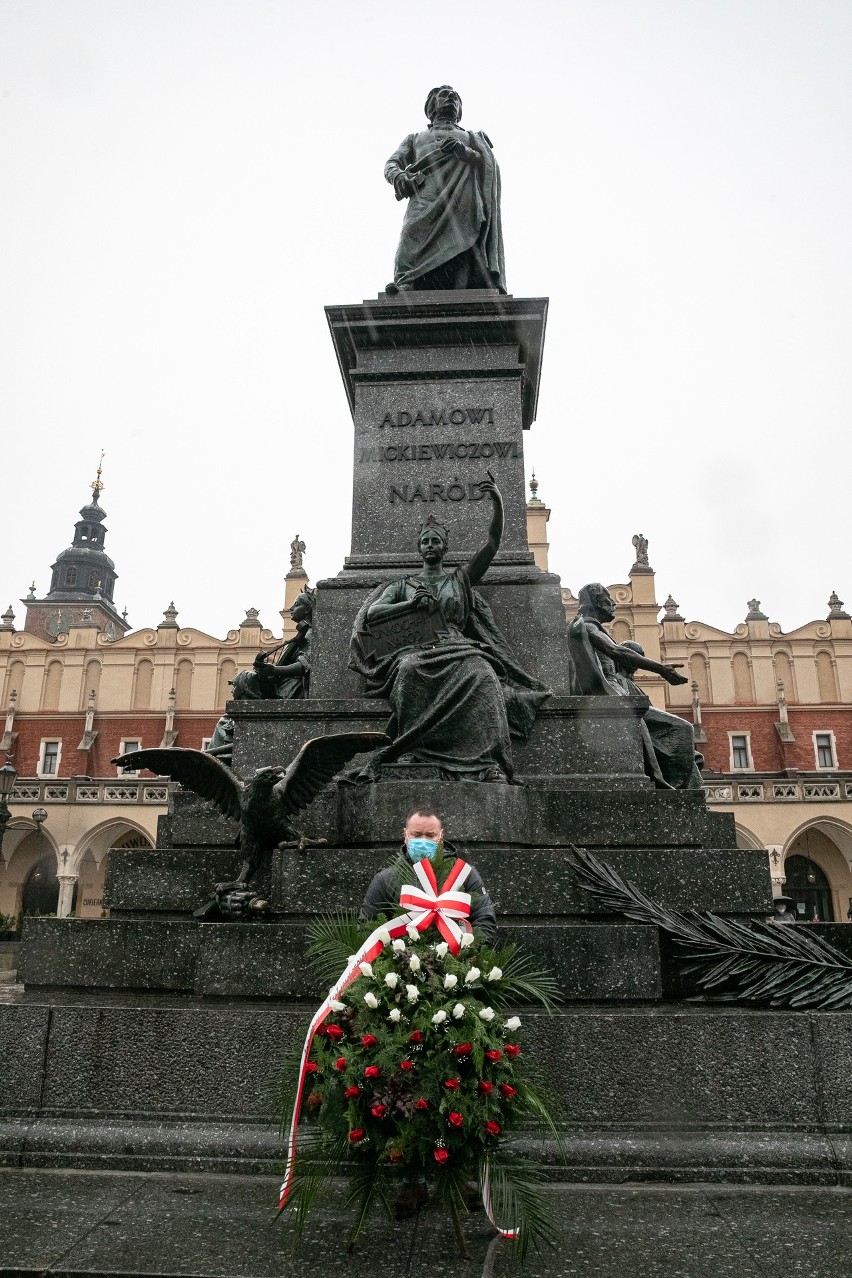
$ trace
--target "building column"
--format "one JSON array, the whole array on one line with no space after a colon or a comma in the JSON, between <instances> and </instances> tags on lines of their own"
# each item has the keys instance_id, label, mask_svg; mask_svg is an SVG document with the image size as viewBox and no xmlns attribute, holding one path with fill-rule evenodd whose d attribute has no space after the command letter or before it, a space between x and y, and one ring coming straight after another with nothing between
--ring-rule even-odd
<instances>
[{"instance_id":1,"label":"building column","mask_svg":"<svg viewBox=\"0 0 852 1278\"><path fill-rule=\"evenodd\" d=\"M70 916L72 906L74 887L77 882L77 875L59 874L59 895L57 909L57 916L63 918Z\"/></svg>"}]
</instances>

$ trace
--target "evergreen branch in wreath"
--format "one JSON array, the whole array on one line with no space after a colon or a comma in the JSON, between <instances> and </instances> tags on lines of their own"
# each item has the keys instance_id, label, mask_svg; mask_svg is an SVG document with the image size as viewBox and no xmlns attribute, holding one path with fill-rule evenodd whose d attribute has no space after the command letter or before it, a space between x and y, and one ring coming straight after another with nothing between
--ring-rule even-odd
<instances>
[{"instance_id":1,"label":"evergreen branch in wreath","mask_svg":"<svg viewBox=\"0 0 852 1278\"><path fill-rule=\"evenodd\" d=\"M744 1001L760 1003L773 1007L836 1009L852 1007L852 959L799 926L782 926L760 922L744 923L709 913L678 913L659 905L629 881L623 880L610 866L587 851L572 847L568 862L577 883L602 909L642 923L658 926L682 949L683 972L693 977L700 991L699 1000Z\"/></svg>"}]
</instances>

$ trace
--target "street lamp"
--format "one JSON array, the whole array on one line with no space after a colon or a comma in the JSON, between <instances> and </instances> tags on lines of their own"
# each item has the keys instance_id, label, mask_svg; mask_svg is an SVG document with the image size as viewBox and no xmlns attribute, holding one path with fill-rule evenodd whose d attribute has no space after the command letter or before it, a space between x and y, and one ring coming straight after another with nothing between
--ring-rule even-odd
<instances>
[{"instance_id":1,"label":"street lamp","mask_svg":"<svg viewBox=\"0 0 852 1278\"><path fill-rule=\"evenodd\" d=\"M12 814L8 806L7 800L11 797L17 776L17 772L11 762L7 761L0 770L0 852L2 852L3 837Z\"/></svg>"}]
</instances>

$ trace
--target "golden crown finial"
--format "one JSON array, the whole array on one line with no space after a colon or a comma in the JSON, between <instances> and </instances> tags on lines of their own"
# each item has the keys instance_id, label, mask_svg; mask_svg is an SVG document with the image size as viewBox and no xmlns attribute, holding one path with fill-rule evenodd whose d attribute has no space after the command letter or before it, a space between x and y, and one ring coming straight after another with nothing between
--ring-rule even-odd
<instances>
[{"instance_id":1,"label":"golden crown finial","mask_svg":"<svg viewBox=\"0 0 852 1278\"><path fill-rule=\"evenodd\" d=\"M105 450L101 450L100 458L96 473L96 478L90 486L96 495L103 489L104 485L101 479L102 469L102 464L105 454Z\"/></svg>"}]
</instances>

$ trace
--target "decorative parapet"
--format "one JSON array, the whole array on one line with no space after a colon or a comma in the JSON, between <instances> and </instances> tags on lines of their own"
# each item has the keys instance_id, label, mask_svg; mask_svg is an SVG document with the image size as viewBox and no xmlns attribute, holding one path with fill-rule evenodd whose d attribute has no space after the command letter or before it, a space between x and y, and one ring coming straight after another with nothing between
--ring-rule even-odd
<instances>
[{"instance_id":1,"label":"decorative parapet","mask_svg":"<svg viewBox=\"0 0 852 1278\"><path fill-rule=\"evenodd\" d=\"M738 780L734 783L713 781L704 783L703 787L708 804L724 803L795 802L831 802L852 800L852 778L848 773L836 779L815 779L766 778L746 781Z\"/></svg>"},{"instance_id":2,"label":"decorative parapet","mask_svg":"<svg viewBox=\"0 0 852 1278\"><path fill-rule=\"evenodd\" d=\"M44 803L117 804L168 805L170 795L177 787L166 779L162 782L150 779L123 778L117 781L97 780L26 780L17 782L9 803Z\"/></svg>"}]
</instances>

